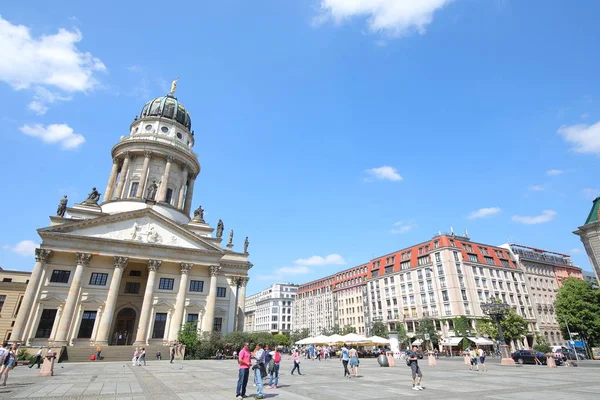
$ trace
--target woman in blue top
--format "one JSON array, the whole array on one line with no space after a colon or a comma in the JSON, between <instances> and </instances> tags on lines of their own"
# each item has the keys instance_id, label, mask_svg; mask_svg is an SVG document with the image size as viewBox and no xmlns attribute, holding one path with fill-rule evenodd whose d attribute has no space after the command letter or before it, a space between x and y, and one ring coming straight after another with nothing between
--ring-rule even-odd
<instances>
[{"instance_id":1,"label":"woman in blue top","mask_svg":"<svg viewBox=\"0 0 600 400\"><path fill-rule=\"evenodd\" d=\"M346 377L351 378L351 374L348 370L349 355L349 351L346 346L346 344L344 344L341 350L341 357L344 369L344 377Z\"/></svg>"},{"instance_id":2,"label":"woman in blue top","mask_svg":"<svg viewBox=\"0 0 600 400\"><path fill-rule=\"evenodd\" d=\"M353 347L352 346L349 352L349 356L350 362L349 360L350 367L350 371L353 372L355 377L358 377L358 366L359 368L358 351Z\"/></svg>"}]
</instances>

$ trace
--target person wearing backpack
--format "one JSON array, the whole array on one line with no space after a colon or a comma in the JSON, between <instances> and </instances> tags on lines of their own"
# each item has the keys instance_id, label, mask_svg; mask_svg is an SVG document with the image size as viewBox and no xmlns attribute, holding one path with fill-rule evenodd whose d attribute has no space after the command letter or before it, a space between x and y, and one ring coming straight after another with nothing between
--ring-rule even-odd
<instances>
[{"instance_id":1,"label":"person wearing backpack","mask_svg":"<svg viewBox=\"0 0 600 400\"><path fill-rule=\"evenodd\" d=\"M269 377L270 375L269 384L265 387L272 389L277 389L279 372L281 358L281 354L277 347L271 354L272 357L270 361L269 370Z\"/></svg>"}]
</instances>

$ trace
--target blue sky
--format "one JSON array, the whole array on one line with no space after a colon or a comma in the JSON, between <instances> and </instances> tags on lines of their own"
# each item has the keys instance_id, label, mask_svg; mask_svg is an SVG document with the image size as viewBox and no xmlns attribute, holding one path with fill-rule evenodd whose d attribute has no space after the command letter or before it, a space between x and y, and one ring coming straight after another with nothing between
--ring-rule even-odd
<instances>
[{"instance_id":1,"label":"blue sky","mask_svg":"<svg viewBox=\"0 0 600 400\"><path fill-rule=\"evenodd\" d=\"M30 241L38 242L36 228L47 226L62 194L69 194L70 204L83 200L93 185L104 190L111 166L110 151L148 99L167 93L171 80L180 75L177 97L191 112L202 170L195 187L195 204L202 204L213 227L219 218L236 231L236 249L242 249L243 236L249 236L252 263L249 294L275 281L306 282L430 238L439 231L468 231L473 240L490 244L513 242L572 254L577 265L589 270L589 263L578 237L571 232L583 223L600 188L596 172L600 153L600 99L598 2L536 1L429 0L416 3L397 0L274 0L242 1L227 0L191 5L148 1L106 2L92 9L83 2L14 2L0 6L0 108L3 184L0 208L3 212L0 233L0 267L30 271L34 263Z\"/></svg>"}]
</instances>

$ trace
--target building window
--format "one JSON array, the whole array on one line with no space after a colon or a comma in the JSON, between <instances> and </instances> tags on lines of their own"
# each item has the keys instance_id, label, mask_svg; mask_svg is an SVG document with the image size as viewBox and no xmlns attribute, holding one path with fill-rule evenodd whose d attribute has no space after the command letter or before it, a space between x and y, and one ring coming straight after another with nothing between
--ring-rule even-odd
<instances>
[{"instance_id":1,"label":"building window","mask_svg":"<svg viewBox=\"0 0 600 400\"><path fill-rule=\"evenodd\" d=\"M84 310L77 338L91 338L96 318L97 312L95 311L85 311Z\"/></svg>"},{"instance_id":2,"label":"building window","mask_svg":"<svg viewBox=\"0 0 600 400\"><path fill-rule=\"evenodd\" d=\"M214 320L213 327L213 331L216 332L221 332L222 328L222 322L223 318L219 317L215 317Z\"/></svg>"},{"instance_id":3,"label":"building window","mask_svg":"<svg viewBox=\"0 0 600 400\"><path fill-rule=\"evenodd\" d=\"M494 265L494 261L492 257L486 256L484 258L487 264L492 265Z\"/></svg>"},{"instance_id":4,"label":"building window","mask_svg":"<svg viewBox=\"0 0 600 400\"><path fill-rule=\"evenodd\" d=\"M169 188L167 190L165 202L171 204L172 199L173 195L173 189Z\"/></svg>"},{"instance_id":5,"label":"building window","mask_svg":"<svg viewBox=\"0 0 600 400\"><path fill-rule=\"evenodd\" d=\"M504 267L509 267L509 263L508 261L504 259L500 259L501 263Z\"/></svg>"},{"instance_id":6,"label":"building window","mask_svg":"<svg viewBox=\"0 0 600 400\"><path fill-rule=\"evenodd\" d=\"M471 262L478 262L478 259L476 254L468 254L468 256Z\"/></svg>"},{"instance_id":7,"label":"building window","mask_svg":"<svg viewBox=\"0 0 600 400\"><path fill-rule=\"evenodd\" d=\"M62 270L53 270L50 280L50 282L59 283L69 283L70 271Z\"/></svg>"},{"instance_id":8,"label":"building window","mask_svg":"<svg viewBox=\"0 0 600 400\"><path fill-rule=\"evenodd\" d=\"M107 281L108 274L106 273L92 273L91 276L89 284L92 285L96 285L105 286Z\"/></svg>"},{"instance_id":9,"label":"building window","mask_svg":"<svg viewBox=\"0 0 600 400\"><path fill-rule=\"evenodd\" d=\"M405 261L400 264L401 271L402 270L406 270L410 268L410 261Z\"/></svg>"},{"instance_id":10,"label":"building window","mask_svg":"<svg viewBox=\"0 0 600 400\"><path fill-rule=\"evenodd\" d=\"M226 296L226 288L224 287L217 287L217 297L225 298Z\"/></svg>"},{"instance_id":11,"label":"building window","mask_svg":"<svg viewBox=\"0 0 600 400\"><path fill-rule=\"evenodd\" d=\"M159 289L164 290L173 290L174 283L174 279L172 278L160 278L159 285Z\"/></svg>"},{"instance_id":12,"label":"building window","mask_svg":"<svg viewBox=\"0 0 600 400\"><path fill-rule=\"evenodd\" d=\"M134 277L141 277L141 271L131 270L133 271L129 271L129 276Z\"/></svg>"},{"instance_id":13,"label":"building window","mask_svg":"<svg viewBox=\"0 0 600 400\"><path fill-rule=\"evenodd\" d=\"M17 307L15 311L14 316L15 317L17 316L21 306L23 300L23 296L22 295L19 299ZM1 310L1 306L0 308Z\"/></svg>"},{"instance_id":14,"label":"building window","mask_svg":"<svg viewBox=\"0 0 600 400\"><path fill-rule=\"evenodd\" d=\"M4 278L3 277L2 282L12 282L12 278Z\"/></svg>"},{"instance_id":15,"label":"building window","mask_svg":"<svg viewBox=\"0 0 600 400\"><path fill-rule=\"evenodd\" d=\"M190 283L189 291L192 292L202 292L203 290L203 281L195 280L191 280Z\"/></svg>"},{"instance_id":16,"label":"building window","mask_svg":"<svg viewBox=\"0 0 600 400\"><path fill-rule=\"evenodd\" d=\"M389 266L385 267L385 274L391 274L393 271L393 266Z\"/></svg>"},{"instance_id":17,"label":"building window","mask_svg":"<svg viewBox=\"0 0 600 400\"><path fill-rule=\"evenodd\" d=\"M424 265L430 263L429 256L425 256L423 257L419 257L418 260L418 265Z\"/></svg>"},{"instance_id":18,"label":"building window","mask_svg":"<svg viewBox=\"0 0 600 400\"><path fill-rule=\"evenodd\" d=\"M449 301L448 291L442 291L442 295L443 301Z\"/></svg>"},{"instance_id":19,"label":"building window","mask_svg":"<svg viewBox=\"0 0 600 400\"><path fill-rule=\"evenodd\" d=\"M437 253L435 253L435 258L437 263L440 263L441 261L441 256L439 252Z\"/></svg>"},{"instance_id":20,"label":"building window","mask_svg":"<svg viewBox=\"0 0 600 400\"><path fill-rule=\"evenodd\" d=\"M40 320L35 336L37 338L50 338L51 333L54 322L56 317L57 311L56 309L43 309Z\"/></svg>"},{"instance_id":21,"label":"building window","mask_svg":"<svg viewBox=\"0 0 600 400\"><path fill-rule=\"evenodd\" d=\"M0 295L0 311L2 310L4 303L6 299L6 295Z\"/></svg>"},{"instance_id":22,"label":"building window","mask_svg":"<svg viewBox=\"0 0 600 400\"><path fill-rule=\"evenodd\" d=\"M156 313L155 316L154 327L152 337L154 339L159 339L164 338L164 335L167 317L167 313Z\"/></svg>"},{"instance_id":23,"label":"building window","mask_svg":"<svg viewBox=\"0 0 600 400\"><path fill-rule=\"evenodd\" d=\"M197 329L198 317L200 315L196 314L187 314L186 322L188 323L192 323Z\"/></svg>"},{"instance_id":24,"label":"building window","mask_svg":"<svg viewBox=\"0 0 600 400\"><path fill-rule=\"evenodd\" d=\"M139 182L132 182L131 185L130 190L129 197L135 197L137 193L139 185Z\"/></svg>"},{"instance_id":25,"label":"building window","mask_svg":"<svg viewBox=\"0 0 600 400\"><path fill-rule=\"evenodd\" d=\"M140 283L138 282L126 282L125 284L124 293L129 294L139 294L140 288Z\"/></svg>"}]
</instances>

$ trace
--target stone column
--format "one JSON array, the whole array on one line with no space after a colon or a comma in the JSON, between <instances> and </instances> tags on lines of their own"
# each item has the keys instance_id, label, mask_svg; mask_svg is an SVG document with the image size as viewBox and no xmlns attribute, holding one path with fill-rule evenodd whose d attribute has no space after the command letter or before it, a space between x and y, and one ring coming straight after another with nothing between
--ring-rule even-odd
<instances>
[{"instance_id":1,"label":"stone column","mask_svg":"<svg viewBox=\"0 0 600 400\"><path fill-rule=\"evenodd\" d=\"M205 314L202 323L202 332L212 332L213 330L214 318L216 301L217 283L217 276L221 266L209 266L210 282L210 286L208 295L207 299L206 308Z\"/></svg>"},{"instance_id":2,"label":"stone column","mask_svg":"<svg viewBox=\"0 0 600 400\"><path fill-rule=\"evenodd\" d=\"M188 285L188 274L194 265L190 263L181 263L181 277L174 311L171 316L171 323L168 338L169 342L177 340L179 331L183 324L183 317L185 305L185 297Z\"/></svg>"},{"instance_id":3,"label":"stone column","mask_svg":"<svg viewBox=\"0 0 600 400\"><path fill-rule=\"evenodd\" d=\"M110 329L113 322L118 294L123 271L127 265L128 261L128 257L114 256L114 269L105 305L105 310L100 321L96 338L96 343L100 345L108 345L108 340L110 336Z\"/></svg>"},{"instance_id":4,"label":"stone column","mask_svg":"<svg viewBox=\"0 0 600 400\"><path fill-rule=\"evenodd\" d=\"M188 179L187 191L186 192L184 208L184 212L189 215L191 210L193 194L194 189L194 185L196 177L195 175L191 175Z\"/></svg>"},{"instance_id":5,"label":"stone column","mask_svg":"<svg viewBox=\"0 0 600 400\"><path fill-rule=\"evenodd\" d=\"M183 182L180 189L178 203L177 208L181 210L185 209L184 208L185 200L185 189L187 184L188 170L186 166L182 164L182 168L184 175L182 182Z\"/></svg>"},{"instance_id":6,"label":"stone column","mask_svg":"<svg viewBox=\"0 0 600 400\"><path fill-rule=\"evenodd\" d=\"M166 200L166 196L168 187L168 181L170 173L171 166L174 159L172 156L166 156L166 164L158 194L156 198L158 202L163 202Z\"/></svg>"},{"instance_id":7,"label":"stone column","mask_svg":"<svg viewBox=\"0 0 600 400\"><path fill-rule=\"evenodd\" d=\"M152 152L147 150L143 152L145 156L142 169L142 173L136 194L135 196L138 198L142 198L146 188L146 183L149 171L149 163L152 156Z\"/></svg>"},{"instance_id":8,"label":"stone column","mask_svg":"<svg viewBox=\"0 0 600 400\"><path fill-rule=\"evenodd\" d=\"M79 298L79 294L82 282L81 280L85 267L89 266L90 261L93 255L89 253L76 253L77 263L76 269L72 279L68 294L60 321L58 327L55 339L56 344L67 345L67 339L72 323L72 321Z\"/></svg>"},{"instance_id":9,"label":"stone column","mask_svg":"<svg viewBox=\"0 0 600 400\"><path fill-rule=\"evenodd\" d=\"M106 201L111 201L114 193L116 177L117 177L119 164L120 160L116 157L114 158L113 159L113 163L111 171L105 192L104 199Z\"/></svg>"},{"instance_id":10,"label":"stone column","mask_svg":"<svg viewBox=\"0 0 600 400\"><path fill-rule=\"evenodd\" d=\"M148 261L148 268L149 272L145 290L143 303L139 318L138 329L134 345L147 345L147 337L148 327L153 305L154 289L156 277L156 273L159 269L162 262L161 260L151 260Z\"/></svg>"},{"instance_id":11,"label":"stone column","mask_svg":"<svg viewBox=\"0 0 600 400\"><path fill-rule=\"evenodd\" d=\"M116 198L119 199L123 197L123 191L125 183L127 176L131 155L128 151L126 153L125 151L125 156L121 170L119 180L116 188L115 195Z\"/></svg>"},{"instance_id":12,"label":"stone column","mask_svg":"<svg viewBox=\"0 0 600 400\"><path fill-rule=\"evenodd\" d=\"M239 284L240 288L238 296L237 315L237 330L242 331L244 330L245 316L245 304L246 290L246 286L249 280L249 277L239 277Z\"/></svg>"},{"instance_id":13,"label":"stone column","mask_svg":"<svg viewBox=\"0 0 600 400\"><path fill-rule=\"evenodd\" d=\"M27 319L34 304L40 279L43 271L44 265L50 262L53 252L50 250L38 248L35 251L35 256L36 262L28 283L26 289L11 335L11 341L19 342L26 338L23 337Z\"/></svg>"}]
</instances>

